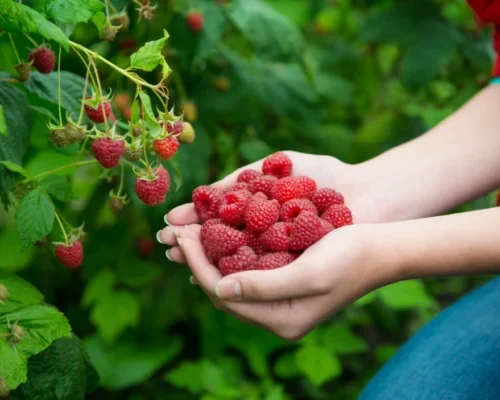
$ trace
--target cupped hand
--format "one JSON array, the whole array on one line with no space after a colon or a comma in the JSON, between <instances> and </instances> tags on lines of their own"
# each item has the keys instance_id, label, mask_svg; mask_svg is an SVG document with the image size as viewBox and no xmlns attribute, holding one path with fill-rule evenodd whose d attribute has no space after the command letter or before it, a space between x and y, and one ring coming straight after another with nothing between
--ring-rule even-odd
<instances>
[{"instance_id":1,"label":"cupped hand","mask_svg":"<svg viewBox=\"0 0 500 400\"><path fill-rule=\"evenodd\" d=\"M199 224L175 228L175 237L197 284L204 290L216 307L232 314L237 318L264 328L287 340L297 340L329 316L379 286L385 283L383 271L378 271L370 251L371 225L353 225L333 231L307 250L291 264L277 269L262 271L257 270L241 272L222 277L217 267L211 264L204 252L199 236Z\"/></svg>"}]
</instances>

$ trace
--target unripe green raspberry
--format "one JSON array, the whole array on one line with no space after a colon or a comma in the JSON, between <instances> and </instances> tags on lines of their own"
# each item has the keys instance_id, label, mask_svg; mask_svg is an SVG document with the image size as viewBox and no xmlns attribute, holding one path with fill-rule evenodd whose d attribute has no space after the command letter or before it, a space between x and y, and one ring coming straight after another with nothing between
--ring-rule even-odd
<instances>
[{"instance_id":1,"label":"unripe green raspberry","mask_svg":"<svg viewBox=\"0 0 500 400\"><path fill-rule=\"evenodd\" d=\"M10 389L7 383L1 378L0 379L0 399L7 399L9 395L10 391Z\"/></svg>"},{"instance_id":2,"label":"unripe green raspberry","mask_svg":"<svg viewBox=\"0 0 500 400\"><path fill-rule=\"evenodd\" d=\"M0 282L0 305L4 303L8 298L9 294L8 288L2 284Z\"/></svg>"},{"instance_id":3,"label":"unripe green raspberry","mask_svg":"<svg viewBox=\"0 0 500 400\"><path fill-rule=\"evenodd\" d=\"M182 143L186 144L190 144L194 142L195 138L195 133L194 129L190 123L188 122L183 122L183 130L180 136L179 137L179 141Z\"/></svg>"}]
</instances>

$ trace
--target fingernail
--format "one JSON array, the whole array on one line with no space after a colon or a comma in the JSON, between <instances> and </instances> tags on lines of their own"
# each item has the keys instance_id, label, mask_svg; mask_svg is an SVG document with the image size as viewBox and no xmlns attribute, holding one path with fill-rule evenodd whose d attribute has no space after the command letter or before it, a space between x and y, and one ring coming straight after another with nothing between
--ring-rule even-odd
<instances>
[{"instance_id":1,"label":"fingernail","mask_svg":"<svg viewBox=\"0 0 500 400\"><path fill-rule=\"evenodd\" d=\"M174 236L178 238L180 235L180 230L177 228L175 228L174 231Z\"/></svg>"},{"instance_id":2,"label":"fingernail","mask_svg":"<svg viewBox=\"0 0 500 400\"><path fill-rule=\"evenodd\" d=\"M165 253L166 257L169 261L173 261L170 256L169 251L170 253L170 249L166 250Z\"/></svg>"},{"instance_id":3,"label":"fingernail","mask_svg":"<svg viewBox=\"0 0 500 400\"><path fill-rule=\"evenodd\" d=\"M167 225L171 225L170 222L169 223L167 216L168 218L168 214L167 213L164 217L164 221Z\"/></svg>"},{"instance_id":4,"label":"fingernail","mask_svg":"<svg viewBox=\"0 0 500 400\"><path fill-rule=\"evenodd\" d=\"M223 279L217 283L215 290L216 296L222 299L226 299L237 298L241 296L241 286L239 282L233 279Z\"/></svg>"},{"instance_id":5,"label":"fingernail","mask_svg":"<svg viewBox=\"0 0 500 400\"><path fill-rule=\"evenodd\" d=\"M181 238L179 238L178 237L177 242L180 248L181 247L183 246L183 239Z\"/></svg>"},{"instance_id":6,"label":"fingernail","mask_svg":"<svg viewBox=\"0 0 500 400\"><path fill-rule=\"evenodd\" d=\"M161 239L161 234L162 230L159 230L156 235L156 239L160 244L164 244Z\"/></svg>"},{"instance_id":7,"label":"fingernail","mask_svg":"<svg viewBox=\"0 0 500 400\"><path fill-rule=\"evenodd\" d=\"M192 285L198 285L198 283L195 277L194 276L190 276L189 281Z\"/></svg>"}]
</instances>

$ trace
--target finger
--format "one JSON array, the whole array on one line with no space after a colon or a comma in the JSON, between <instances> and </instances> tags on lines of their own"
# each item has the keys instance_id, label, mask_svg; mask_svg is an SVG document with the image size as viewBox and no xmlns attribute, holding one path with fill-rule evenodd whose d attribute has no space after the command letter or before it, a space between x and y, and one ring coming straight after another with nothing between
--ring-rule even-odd
<instances>
[{"instance_id":1,"label":"finger","mask_svg":"<svg viewBox=\"0 0 500 400\"><path fill-rule=\"evenodd\" d=\"M319 273L314 261L306 252L296 260L288 265L277 269L261 271L259 270L253 270L236 273L221 279L216 285L215 292L219 298L251 302L253 301L260 302L280 300L308 296L326 294L329 290L327 277L323 276Z\"/></svg>"},{"instance_id":2,"label":"finger","mask_svg":"<svg viewBox=\"0 0 500 400\"><path fill-rule=\"evenodd\" d=\"M180 264L186 264L186 260L183 253L179 247L177 246L176 246L166 250L166 258L171 261Z\"/></svg>"},{"instance_id":3,"label":"finger","mask_svg":"<svg viewBox=\"0 0 500 400\"><path fill-rule=\"evenodd\" d=\"M180 226L168 226L161 230L157 232L156 238L159 243L165 244L171 246L177 246L177 237L182 229L186 229L194 233L195 233L195 237L200 233L201 226L197 224L193 224L182 227Z\"/></svg>"},{"instance_id":4,"label":"finger","mask_svg":"<svg viewBox=\"0 0 500 400\"><path fill-rule=\"evenodd\" d=\"M222 277L218 269L210 263L198 238L187 237L186 231L182 231L178 240L180 246L189 267L192 273L200 285L207 294L216 298L214 291L216 284Z\"/></svg>"},{"instance_id":5,"label":"finger","mask_svg":"<svg viewBox=\"0 0 500 400\"><path fill-rule=\"evenodd\" d=\"M199 223L200 222L195 210L193 203L189 203L177 207L171 210L164 218L166 225L175 225L180 226Z\"/></svg>"}]
</instances>

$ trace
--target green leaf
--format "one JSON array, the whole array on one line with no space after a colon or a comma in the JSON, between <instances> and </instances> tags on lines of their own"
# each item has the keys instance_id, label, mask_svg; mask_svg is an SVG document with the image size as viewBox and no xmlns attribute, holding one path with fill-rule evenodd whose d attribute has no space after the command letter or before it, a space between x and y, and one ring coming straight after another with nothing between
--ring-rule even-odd
<instances>
[{"instance_id":1,"label":"green leaf","mask_svg":"<svg viewBox=\"0 0 500 400\"><path fill-rule=\"evenodd\" d=\"M151 101L150 97L143 91L139 91L139 96L145 116L146 123L152 137L155 137L160 134L162 130L154 113L152 108Z\"/></svg>"},{"instance_id":2,"label":"green leaf","mask_svg":"<svg viewBox=\"0 0 500 400\"><path fill-rule=\"evenodd\" d=\"M182 175L183 177L180 167L179 156L180 155L176 154L169 160L169 163L174 171L173 182L174 180L175 186L175 190L176 192L181 188L182 184Z\"/></svg>"},{"instance_id":3,"label":"green leaf","mask_svg":"<svg viewBox=\"0 0 500 400\"><path fill-rule=\"evenodd\" d=\"M16 275L6 272L0 270L0 283L7 288L9 293L7 298L2 305L0 303L0 316L28 306L42 303L44 299L42 294L33 286L29 283Z\"/></svg>"},{"instance_id":4,"label":"green leaf","mask_svg":"<svg viewBox=\"0 0 500 400\"><path fill-rule=\"evenodd\" d=\"M276 61L299 61L302 55L303 40L298 28L285 17L264 2L259 0L234 0L229 15L234 24L238 27L252 45L255 51L261 58Z\"/></svg>"},{"instance_id":5,"label":"green leaf","mask_svg":"<svg viewBox=\"0 0 500 400\"><path fill-rule=\"evenodd\" d=\"M0 165L1 164L6 167L9 171L21 174L25 177L30 178L32 177L32 175L20 165L9 161L0 161Z\"/></svg>"},{"instance_id":6,"label":"green leaf","mask_svg":"<svg viewBox=\"0 0 500 400\"><path fill-rule=\"evenodd\" d=\"M101 378L101 384L105 387L114 390L124 389L128 387L140 384L149 379L158 369L167 364L177 355L179 354L182 348L182 341L176 337L164 337L160 342L145 341L139 342L125 341L109 345L97 336L94 336L86 340L87 349L92 363L96 368Z\"/></svg>"},{"instance_id":7,"label":"green leaf","mask_svg":"<svg viewBox=\"0 0 500 400\"><path fill-rule=\"evenodd\" d=\"M15 87L4 83L0 82L0 105L3 109L7 130L9 134L6 136L0 134L0 160L12 162L16 164L22 164L22 158L25 152L28 139L33 123L33 115L32 111L29 107L29 103L24 93ZM10 190L16 176L9 171L4 166L0 166L0 195Z\"/></svg>"},{"instance_id":8,"label":"green leaf","mask_svg":"<svg viewBox=\"0 0 500 400\"><path fill-rule=\"evenodd\" d=\"M20 33L21 35L28 34L38 35L49 41L54 41L62 45L66 50L69 49L69 41L65 34L54 24L46 19L43 15L31 8L23 4L18 3L11 0L0 0L0 28L8 32Z\"/></svg>"},{"instance_id":9,"label":"green leaf","mask_svg":"<svg viewBox=\"0 0 500 400\"><path fill-rule=\"evenodd\" d=\"M370 292L356 301L354 304L358 306L362 306L374 302L377 297L377 296L376 292Z\"/></svg>"},{"instance_id":10,"label":"green leaf","mask_svg":"<svg viewBox=\"0 0 500 400\"><path fill-rule=\"evenodd\" d=\"M82 98L85 79L80 76L68 71L61 71L61 105L67 113L71 114L72 113L79 112L81 105L81 98ZM55 104L58 104L57 79L57 72L53 72L47 75L39 73L38 71L33 71L31 74L31 78L26 82L25 86L27 90L43 99Z\"/></svg>"},{"instance_id":11,"label":"green leaf","mask_svg":"<svg viewBox=\"0 0 500 400\"><path fill-rule=\"evenodd\" d=\"M407 309L417 307L431 307L436 304L435 300L428 294L422 282L418 280L408 280L386 286L377 290L377 292L383 302L388 306L395 309Z\"/></svg>"},{"instance_id":12,"label":"green leaf","mask_svg":"<svg viewBox=\"0 0 500 400\"><path fill-rule=\"evenodd\" d=\"M104 339L109 342L113 342L127 327L135 327L139 322L139 303L137 298L132 294L126 291L116 291L103 296L100 300L94 307L91 314L91 320L97 327Z\"/></svg>"},{"instance_id":13,"label":"green leaf","mask_svg":"<svg viewBox=\"0 0 500 400\"><path fill-rule=\"evenodd\" d=\"M297 366L295 357L294 353L290 352L285 352L277 359L274 365L274 371L277 376L281 378L288 379L297 377L300 375L300 371Z\"/></svg>"},{"instance_id":14,"label":"green leaf","mask_svg":"<svg viewBox=\"0 0 500 400\"><path fill-rule=\"evenodd\" d=\"M265 142L261 140L257 139L252 139L241 142L238 149L241 155L245 161L250 163L266 157L274 152L275 150Z\"/></svg>"},{"instance_id":15,"label":"green leaf","mask_svg":"<svg viewBox=\"0 0 500 400\"><path fill-rule=\"evenodd\" d=\"M131 287L141 287L154 283L163 273L162 268L160 268L156 262L149 261L138 259L134 257L130 257L126 264L117 271L117 279L122 283Z\"/></svg>"},{"instance_id":16,"label":"green leaf","mask_svg":"<svg viewBox=\"0 0 500 400\"><path fill-rule=\"evenodd\" d=\"M45 1L37 3L34 8L45 16L50 19L54 19L66 24L73 24L81 22L86 22L92 18L96 13L104 8L104 3L98 0L45 0Z\"/></svg>"},{"instance_id":17,"label":"green leaf","mask_svg":"<svg viewBox=\"0 0 500 400\"><path fill-rule=\"evenodd\" d=\"M74 335L70 340L65 338L54 341L50 347L30 359L28 367L28 381L17 389L14 395L18 400L52 400L56 398L60 400L85 400L85 395L97 387L99 380L96 370L91 364L84 344Z\"/></svg>"},{"instance_id":18,"label":"green leaf","mask_svg":"<svg viewBox=\"0 0 500 400\"><path fill-rule=\"evenodd\" d=\"M60 201L64 202L68 202L72 196L70 183L66 177L59 175L50 175L39 182L39 186L46 190L50 194L55 198Z\"/></svg>"},{"instance_id":19,"label":"green leaf","mask_svg":"<svg viewBox=\"0 0 500 400\"><path fill-rule=\"evenodd\" d=\"M288 399L287 394L286 396L285 390L283 386L278 386L276 385L271 388L266 395L265 400L284 400Z\"/></svg>"},{"instance_id":20,"label":"green leaf","mask_svg":"<svg viewBox=\"0 0 500 400\"><path fill-rule=\"evenodd\" d=\"M39 189L35 189L25 196L19 205L15 215L15 222L25 249L30 244L43 239L47 234L51 232L53 226L55 215L55 208L49 197Z\"/></svg>"},{"instance_id":21,"label":"green leaf","mask_svg":"<svg viewBox=\"0 0 500 400\"><path fill-rule=\"evenodd\" d=\"M347 326L341 325L331 325L320 330L320 340L323 346L333 352L339 354L352 354L365 352L368 348L367 342L361 337L352 332Z\"/></svg>"},{"instance_id":22,"label":"green leaf","mask_svg":"<svg viewBox=\"0 0 500 400\"><path fill-rule=\"evenodd\" d=\"M302 373L316 386L320 386L330 379L340 375L341 371L341 364L338 358L333 354L329 352L327 348L311 345L307 345L300 348L295 354L297 366Z\"/></svg>"},{"instance_id":23,"label":"green leaf","mask_svg":"<svg viewBox=\"0 0 500 400\"><path fill-rule=\"evenodd\" d=\"M403 79L411 89L417 89L422 87L437 75L448 63L452 58L457 48L458 38L456 28L450 26L438 21L424 21L418 27L418 39L408 49L402 60L401 70Z\"/></svg>"},{"instance_id":24,"label":"green leaf","mask_svg":"<svg viewBox=\"0 0 500 400\"><path fill-rule=\"evenodd\" d=\"M187 389L190 393L195 394L200 394L203 389L203 385L201 377L202 370L202 366L200 363L192 362L184 362L175 369L169 372L164 376L165 380L177 388L183 389Z\"/></svg>"},{"instance_id":25,"label":"green leaf","mask_svg":"<svg viewBox=\"0 0 500 400\"><path fill-rule=\"evenodd\" d=\"M37 354L49 347L54 340L65 337L71 337L71 329L67 320L62 313L52 307L41 305L32 305L6 314L0 315L0 335L4 335L9 332L8 324L15 322L24 329L25 333L23 340L13 346L4 338L0 339L0 371L0 375L7 383L11 389L15 389L20 384L26 382L27 378L27 359L32 356Z\"/></svg>"},{"instance_id":26,"label":"green leaf","mask_svg":"<svg viewBox=\"0 0 500 400\"><path fill-rule=\"evenodd\" d=\"M103 29L106 22L106 17L104 13L102 12L98 12L93 16L92 21L95 25L98 31L100 37L102 37L104 32L104 29Z\"/></svg>"},{"instance_id":27,"label":"green leaf","mask_svg":"<svg viewBox=\"0 0 500 400\"><path fill-rule=\"evenodd\" d=\"M166 30L164 30L164 38L157 40L148 42L137 51L131 55L131 64L129 69L137 69L145 71L152 71L160 64L162 67L163 80L170 74L171 70L162 54L162 50L169 36Z\"/></svg>"},{"instance_id":28,"label":"green leaf","mask_svg":"<svg viewBox=\"0 0 500 400\"><path fill-rule=\"evenodd\" d=\"M12 272L22 270L31 264L35 256L35 246L30 246L24 251L22 251L22 243L15 227L8 227L0 233L0 249L9 249L9 251L4 252L0 258L0 270L3 270ZM0 304L0 314L2 311L2 307Z\"/></svg>"},{"instance_id":29,"label":"green leaf","mask_svg":"<svg viewBox=\"0 0 500 400\"><path fill-rule=\"evenodd\" d=\"M82 304L83 307L88 307L96 303L105 296L112 292L113 287L116 281L116 277L113 271L109 269L103 269L91 279L91 281L86 285L85 290L83 295Z\"/></svg>"},{"instance_id":30,"label":"green leaf","mask_svg":"<svg viewBox=\"0 0 500 400\"><path fill-rule=\"evenodd\" d=\"M6 119L4 113L3 107L4 106L0 105L0 135L7 136L8 132Z\"/></svg>"}]
</instances>

